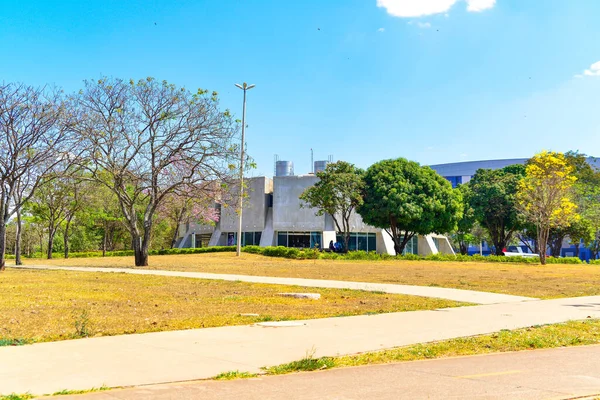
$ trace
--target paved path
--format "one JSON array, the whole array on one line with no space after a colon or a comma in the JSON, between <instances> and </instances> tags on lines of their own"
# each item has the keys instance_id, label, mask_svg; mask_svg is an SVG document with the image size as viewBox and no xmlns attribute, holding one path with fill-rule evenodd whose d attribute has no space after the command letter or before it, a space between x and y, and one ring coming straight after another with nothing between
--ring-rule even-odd
<instances>
[{"instance_id":1,"label":"paved path","mask_svg":"<svg viewBox=\"0 0 600 400\"><path fill-rule=\"evenodd\" d=\"M357 282L311 279L255 276L174 271L139 269L90 267L70 267L37 265L39 266L20 266L11 268L54 270L68 270L73 271L126 273L130 274L184 277L192 278L272 284L291 285L306 287L348 289L375 291L379 291L392 294L404 294L438 298L478 304L492 304L535 300L528 297L447 288L405 285Z\"/></svg>"},{"instance_id":2,"label":"paved path","mask_svg":"<svg viewBox=\"0 0 600 400\"><path fill-rule=\"evenodd\" d=\"M359 400L368 399L388 400L409 399L459 399L496 400L571 399L600 393L600 346L585 346L487 355L338 369L326 371L256 378L248 380L192 382L150 386L68 397L68 400L165 400L169 399L238 400L286 399L290 400L331 399Z\"/></svg>"},{"instance_id":3,"label":"paved path","mask_svg":"<svg viewBox=\"0 0 600 400\"><path fill-rule=\"evenodd\" d=\"M297 360L314 350L315 356L349 354L383 349L412 344L487 333L535 325L600 317L600 296L507 303L424 311L310 320L304 321L306 325L297 327L271 328L256 326L240 326L105 337L36 344L18 347L0 347L0 393L26 393L43 394L65 389L87 389L104 385L112 387L172 382L208 378L223 372L234 370L257 372L261 366L270 366Z\"/></svg>"}]
</instances>

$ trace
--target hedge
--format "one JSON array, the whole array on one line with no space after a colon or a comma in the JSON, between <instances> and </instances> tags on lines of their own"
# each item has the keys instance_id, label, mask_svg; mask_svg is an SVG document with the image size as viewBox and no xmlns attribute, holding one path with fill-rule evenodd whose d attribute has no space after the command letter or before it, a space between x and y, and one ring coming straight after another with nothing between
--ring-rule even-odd
<instances>
[{"instance_id":1,"label":"hedge","mask_svg":"<svg viewBox=\"0 0 600 400\"><path fill-rule=\"evenodd\" d=\"M372 261L387 260L441 261L468 262L486 262L532 264L539 264L539 257L511 257L491 255L487 256L475 255L470 256L466 255L433 254L426 256L407 254L398 257L387 254L379 254L374 252L358 251L351 251L347 253L321 252L314 249L301 249L278 246L261 247L257 246L246 246L242 248L243 252L271 257L278 257L290 259L358 260L368 260ZM218 252L236 252L236 246L212 246L212 247L151 250L148 255L196 254ZM584 263L577 257L565 257L561 258L547 257L547 264L580 264ZM69 254L70 258L102 257L102 252L97 251L93 252L74 252ZM107 257L124 256L133 256L133 250L105 252ZM64 253L53 253L53 258L62 258ZM589 264L600 265L600 260L591 260ZM41 258L41 253L34 253L31 258ZM8 254L7 258L15 257Z\"/></svg>"},{"instance_id":2,"label":"hedge","mask_svg":"<svg viewBox=\"0 0 600 400\"><path fill-rule=\"evenodd\" d=\"M190 248L181 248L153 250L149 250L149 255L160 255L183 254L194 254L220 252L232 252L236 251L236 246L212 246L214 247ZM102 257L102 251L95 251L93 252L73 252L69 253L69 258L83 258ZM119 251L106 251L106 257L129 256L134 256L134 250L123 250ZM43 257L39 252L31 254L31 258L40 258L45 257L45 253ZM64 258L64 253L53 253L53 258Z\"/></svg>"},{"instance_id":3,"label":"hedge","mask_svg":"<svg viewBox=\"0 0 600 400\"><path fill-rule=\"evenodd\" d=\"M511 257L490 255L486 256L475 255L471 256L465 255L433 254L426 256L421 256L413 254L408 254L398 257L387 254L379 254L374 252L358 251L353 251L346 253L321 252L311 249L301 249L289 248L281 246L273 247L246 246L242 250L248 253L257 254L270 257L280 257L294 259L318 259L341 260L372 260L372 261L397 259L402 260L429 261L480 262L512 263L531 264L539 264L539 257ZM547 257L547 264L581 264L583 263L578 257L571 257L559 258Z\"/></svg>"}]
</instances>

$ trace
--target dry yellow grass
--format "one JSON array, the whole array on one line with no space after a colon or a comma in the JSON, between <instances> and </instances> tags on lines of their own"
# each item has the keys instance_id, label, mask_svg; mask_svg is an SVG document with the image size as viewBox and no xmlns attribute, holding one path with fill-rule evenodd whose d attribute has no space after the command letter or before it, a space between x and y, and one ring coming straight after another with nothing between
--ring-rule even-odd
<instances>
[{"instance_id":1,"label":"dry yellow grass","mask_svg":"<svg viewBox=\"0 0 600 400\"><path fill-rule=\"evenodd\" d=\"M307 291L298 287L205 280L187 278L65 271L15 270L10 269L0 274L0 339L27 339L42 341L69 339L77 336L77 330L88 330L91 335L109 335L245 324L267 320L301 319L442 308L463 305L457 302L411 296L333 289L309 289L323 297L319 300L294 299L277 296L280 292ZM241 313L258 313L260 317L243 317Z\"/></svg>"},{"instance_id":2,"label":"dry yellow grass","mask_svg":"<svg viewBox=\"0 0 600 400\"><path fill-rule=\"evenodd\" d=\"M191 255L151 256L149 269L155 269L253 275L375 282L445 287L493 292L543 298L569 297L600 294L600 267L591 265L531 265L515 264L440 262L395 260L387 261L304 260L295 260L267 257L245 253L239 258L233 253L208 253ZM133 267L133 257L110 257L104 258L41 260L25 260L26 264L39 264L81 266L123 267Z\"/></svg>"}]
</instances>

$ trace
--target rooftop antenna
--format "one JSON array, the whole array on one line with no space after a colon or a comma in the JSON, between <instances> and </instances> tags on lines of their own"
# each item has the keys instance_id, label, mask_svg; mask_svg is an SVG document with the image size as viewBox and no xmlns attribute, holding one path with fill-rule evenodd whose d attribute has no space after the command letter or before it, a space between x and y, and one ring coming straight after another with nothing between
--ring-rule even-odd
<instances>
[{"instance_id":1,"label":"rooftop antenna","mask_svg":"<svg viewBox=\"0 0 600 400\"><path fill-rule=\"evenodd\" d=\"M315 172L314 169L314 163L313 159L314 159L313 153L313 149L311 147L310 152L311 150L311 173L315 174L313 173Z\"/></svg>"},{"instance_id":2,"label":"rooftop antenna","mask_svg":"<svg viewBox=\"0 0 600 400\"><path fill-rule=\"evenodd\" d=\"M276 176L277 175L276 170L277 172L277 161L279 161L279 156L276 154L274 154L274 171L273 176Z\"/></svg>"},{"instance_id":3,"label":"rooftop antenna","mask_svg":"<svg viewBox=\"0 0 600 400\"><path fill-rule=\"evenodd\" d=\"M333 154L332 154L328 156L328 161L331 163L333 163Z\"/></svg>"}]
</instances>

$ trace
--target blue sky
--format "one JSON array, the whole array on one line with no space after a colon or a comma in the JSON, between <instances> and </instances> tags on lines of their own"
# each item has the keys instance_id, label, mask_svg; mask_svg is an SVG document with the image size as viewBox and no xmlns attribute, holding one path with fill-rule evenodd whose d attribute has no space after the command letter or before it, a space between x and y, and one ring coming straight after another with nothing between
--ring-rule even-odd
<instances>
[{"instance_id":1,"label":"blue sky","mask_svg":"<svg viewBox=\"0 0 600 400\"><path fill-rule=\"evenodd\" d=\"M246 81L257 85L248 94L247 119L247 148L259 165L252 175L272 174L274 153L284 160L294 161L296 173L310 172L310 149L314 148L315 160L326 159L329 154L364 167L384 158L405 157L426 164L484 159L526 157L544 149L559 151L576 150L600 156L600 63L600 9L600 0L257 0L133 1L25 1L0 0L0 80L25 82L32 85L55 84L70 92L81 88L83 80L105 75L129 79L150 76L192 89L200 87L220 92L222 106L241 116L242 93L233 83Z\"/></svg>"}]
</instances>

